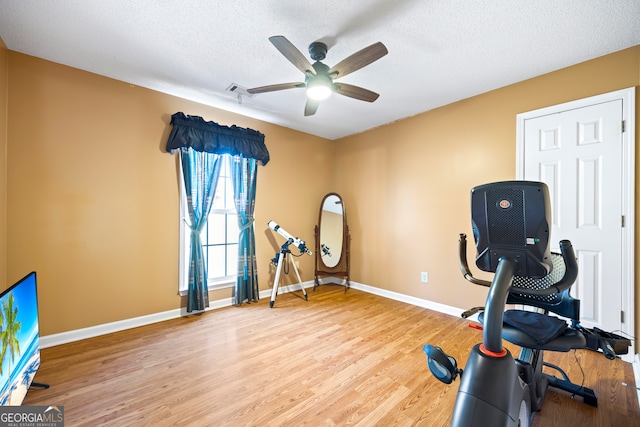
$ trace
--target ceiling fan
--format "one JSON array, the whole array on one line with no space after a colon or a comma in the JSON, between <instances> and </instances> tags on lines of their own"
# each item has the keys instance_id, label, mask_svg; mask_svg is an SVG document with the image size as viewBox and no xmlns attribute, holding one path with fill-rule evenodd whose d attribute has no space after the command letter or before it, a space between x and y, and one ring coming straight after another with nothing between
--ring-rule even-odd
<instances>
[{"instance_id":1,"label":"ceiling fan","mask_svg":"<svg viewBox=\"0 0 640 427\"><path fill-rule=\"evenodd\" d=\"M307 88L307 99L304 112L305 117L316 113L320 101L327 98L332 92L363 101L372 102L378 98L379 94L364 88L344 83L334 82L334 80L345 76L366 66L382 57L388 53L387 48L380 42L375 43L351 55L332 67L328 66L321 62L326 56L328 48L326 44L318 41L311 43L309 47L310 57L315 61L312 65L301 52L285 37L280 35L269 37L270 42L295 66L305 74L305 82L284 83L247 89L247 93L254 94L296 88Z\"/></svg>"}]
</instances>

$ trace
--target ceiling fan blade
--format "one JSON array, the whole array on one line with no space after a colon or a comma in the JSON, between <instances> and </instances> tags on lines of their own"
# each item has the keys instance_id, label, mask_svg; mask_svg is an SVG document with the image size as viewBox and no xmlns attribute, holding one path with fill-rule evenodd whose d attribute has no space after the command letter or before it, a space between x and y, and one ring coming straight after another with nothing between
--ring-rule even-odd
<instances>
[{"instance_id":1,"label":"ceiling fan blade","mask_svg":"<svg viewBox=\"0 0 640 427\"><path fill-rule=\"evenodd\" d=\"M299 82L294 83L286 83L270 85L247 89L247 93L254 94L268 92L283 90L295 88L304 88L306 84Z\"/></svg>"},{"instance_id":2,"label":"ceiling fan blade","mask_svg":"<svg viewBox=\"0 0 640 427\"><path fill-rule=\"evenodd\" d=\"M330 74L337 73L336 78L341 78L377 60L386 55L388 51L384 44L380 42L377 42L357 52L346 58L331 68L328 72Z\"/></svg>"},{"instance_id":3,"label":"ceiling fan blade","mask_svg":"<svg viewBox=\"0 0 640 427\"><path fill-rule=\"evenodd\" d=\"M308 98L305 105L304 116L310 116L315 114L319 106L320 101L309 99Z\"/></svg>"},{"instance_id":4,"label":"ceiling fan blade","mask_svg":"<svg viewBox=\"0 0 640 427\"><path fill-rule=\"evenodd\" d=\"M271 36L269 39L274 46L295 66L306 75L307 71L314 75L317 73L311 64L301 52L284 36Z\"/></svg>"},{"instance_id":5,"label":"ceiling fan blade","mask_svg":"<svg viewBox=\"0 0 640 427\"><path fill-rule=\"evenodd\" d=\"M374 102L379 96L379 94L364 88L348 84L342 83L335 83L335 93L356 99L369 102Z\"/></svg>"}]
</instances>

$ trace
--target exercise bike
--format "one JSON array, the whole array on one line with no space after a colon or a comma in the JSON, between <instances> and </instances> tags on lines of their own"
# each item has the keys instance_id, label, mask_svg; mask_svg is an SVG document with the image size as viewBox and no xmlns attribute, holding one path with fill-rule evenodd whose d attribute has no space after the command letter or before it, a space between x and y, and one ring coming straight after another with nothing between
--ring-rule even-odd
<instances>
[{"instance_id":1,"label":"exercise bike","mask_svg":"<svg viewBox=\"0 0 640 427\"><path fill-rule=\"evenodd\" d=\"M543 361L544 351L556 351L565 352L586 347L586 339L580 328L580 301L571 297L569 291L578 274L578 267L571 243L567 240L560 241L560 254L550 252L549 243L551 223L548 187L544 183L527 181L506 181L477 186L471 190L472 227L477 250L476 264L480 270L495 273L492 281L475 278L470 272L466 258L467 246L466 235L461 234L458 247L460 268L464 277L474 284L489 287L486 306L474 308L462 314L465 318L480 312L478 319L483 325L483 341L471 349L464 371L457 367L457 362L440 348L429 344L424 345L428 366L435 377L449 385L459 374L461 378L450 426L529 426L535 413L541 409L548 387L554 387L581 397L586 404L597 406L597 394L591 389L572 383L562 369ZM502 346L502 338L522 348L516 359ZM599 345L610 359L614 350L603 340ZM532 307L534 311L521 309L505 310L507 304ZM543 366L556 370L562 378L543 372ZM555 313L569 321L553 316L548 314Z\"/></svg>"}]
</instances>

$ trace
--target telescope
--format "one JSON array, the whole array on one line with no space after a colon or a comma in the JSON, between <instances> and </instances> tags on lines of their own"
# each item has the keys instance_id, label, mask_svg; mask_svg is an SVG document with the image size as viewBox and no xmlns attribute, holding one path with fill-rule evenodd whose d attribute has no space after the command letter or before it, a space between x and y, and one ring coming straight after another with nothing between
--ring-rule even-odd
<instances>
[{"instance_id":1,"label":"telescope","mask_svg":"<svg viewBox=\"0 0 640 427\"><path fill-rule=\"evenodd\" d=\"M300 253L305 253L311 256L312 252L307 248L304 241L296 237L294 237L281 227L274 221L269 221L268 224L269 228L270 228L278 233L290 242L299 249Z\"/></svg>"},{"instance_id":2,"label":"telescope","mask_svg":"<svg viewBox=\"0 0 640 427\"><path fill-rule=\"evenodd\" d=\"M322 255L325 256L331 257L332 255L329 247L323 243L324 244L321 244Z\"/></svg>"},{"instance_id":3,"label":"telescope","mask_svg":"<svg viewBox=\"0 0 640 427\"><path fill-rule=\"evenodd\" d=\"M274 221L269 221L267 226L288 240L281 247L280 251L272 261L275 264L277 260L276 274L273 287L270 303L270 307L273 308L277 294L279 284L279 280L283 265L286 261L286 256L289 255L291 263L295 272L306 300L309 299L303 285L297 268L292 256L293 256L289 248L291 244L295 245L300 251L300 257L304 252L311 256L312 254L306 246L304 241L291 235ZM285 274L288 274L287 269L285 266Z\"/></svg>"}]
</instances>

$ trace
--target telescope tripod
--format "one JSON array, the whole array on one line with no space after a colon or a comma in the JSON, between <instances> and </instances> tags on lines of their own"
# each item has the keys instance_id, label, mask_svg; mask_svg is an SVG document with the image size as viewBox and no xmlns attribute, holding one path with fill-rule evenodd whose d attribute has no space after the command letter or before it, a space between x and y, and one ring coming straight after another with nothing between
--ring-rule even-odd
<instances>
[{"instance_id":1,"label":"telescope tripod","mask_svg":"<svg viewBox=\"0 0 640 427\"><path fill-rule=\"evenodd\" d=\"M286 256L289 255L289 260L292 265L305 298L305 300L308 300L308 296L305 289L302 285L302 281L290 250L288 248L291 243L293 243L292 239L288 239L282 247L280 251L277 255L277 264L276 273L274 281L273 288L270 301L270 308L273 308L278 291L280 277L283 266L286 261ZM272 263L276 263L276 258L272 259Z\"/></svg>"}]
</instances>

